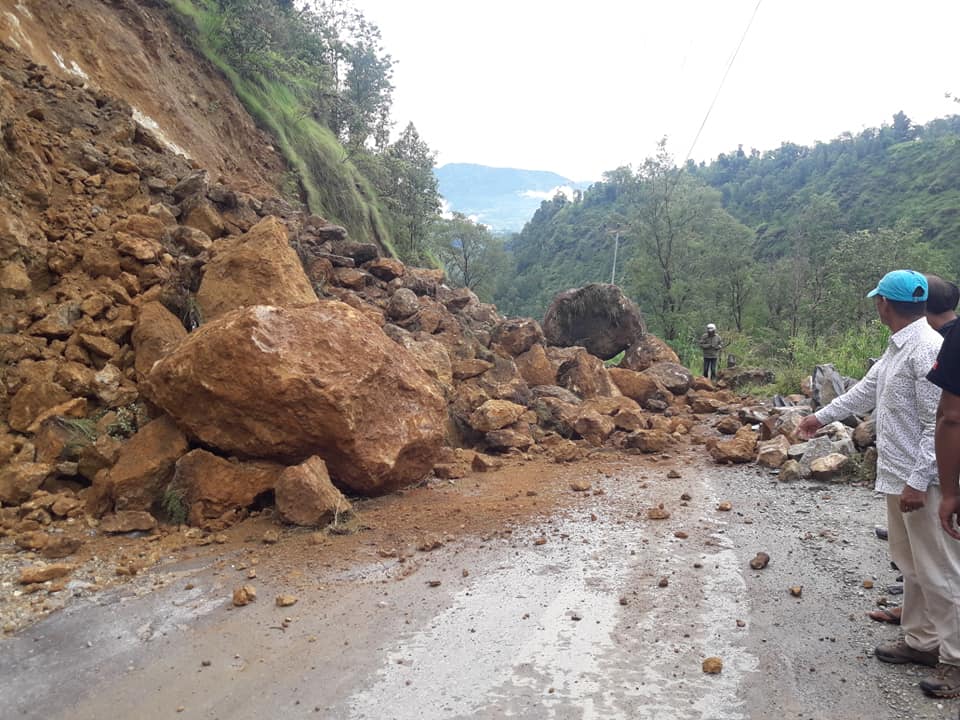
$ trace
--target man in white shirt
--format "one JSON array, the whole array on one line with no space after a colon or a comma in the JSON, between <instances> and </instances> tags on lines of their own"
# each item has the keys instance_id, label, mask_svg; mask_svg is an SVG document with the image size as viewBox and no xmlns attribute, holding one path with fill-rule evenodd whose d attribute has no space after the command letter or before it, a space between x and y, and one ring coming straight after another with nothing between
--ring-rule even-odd
<instances>
[{"instance_id":1,"label":"man in white shirt","mask_svg":"<svg viewBox=\"0 0 960 720\"><path fill-rule=\"evenodd\" d=\"M938 512L940 501L934 445L935 420L941 390L926 379L943 341L940 335L928 325L924 314L928 288L925 276L910 270L899 270L886 274L867 297L874 297L881 321L893 332L883 355L855 387L800 423L800 431L809 435L826 423L875 410L878 458L876 490L886 495L890 554L905 578L901 622L903 640L876 647L876 658L891 663L918 663L938 668L938 674L955 672L960 686L960 610L955 602L960 595L960 543L953 542L940 528ZM930 677L920 684L929 694L928 686L943 687Z\"/></svg>"}]
</instances>

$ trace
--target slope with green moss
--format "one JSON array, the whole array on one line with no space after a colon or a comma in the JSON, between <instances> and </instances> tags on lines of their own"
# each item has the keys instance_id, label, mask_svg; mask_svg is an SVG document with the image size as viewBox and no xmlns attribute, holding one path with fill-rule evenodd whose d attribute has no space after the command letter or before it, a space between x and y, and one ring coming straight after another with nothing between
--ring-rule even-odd
<instances>
[{"instance_id":1,"label":"slope with green moss","mask_svg":"<svg viewBox=\"0 0 960 720\"><path fill-rule=\"evenodd\" d=\"M172 10L179 15L180 24L188 25L198 50L226 75L242 102L261 127L272 135L303 189L310 211L345 226L355 239L377 243L391 254L395 254L391 234L378 198L371 184L349 159L348 153L329 129L312 117L306 98L308 88L292 74L269 77L256 73L242 73L228 62L218 41L218 30L222 20L215 3L204 0L167 0Z\"/></svg>"}]
</instances>

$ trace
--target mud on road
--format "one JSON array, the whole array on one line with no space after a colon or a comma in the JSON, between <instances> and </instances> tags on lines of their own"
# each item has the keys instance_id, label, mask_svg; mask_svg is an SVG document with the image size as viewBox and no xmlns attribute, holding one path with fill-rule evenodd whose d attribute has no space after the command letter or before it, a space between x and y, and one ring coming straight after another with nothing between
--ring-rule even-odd
<instances>
[{"instance_id":1,"label":"mud on road","mask_svg":"<svg viewBox=\"0 0 960 720\"><path fill-rule=\"evenodd\" d=\"M755 719L956 718L957 702L927 700L916 686L926 668L882 665L871 656L874 645L897 636L897 629L865 618L894 580L885 544L875 538L874 525L883 525L883 503L866 487L783 482L755 467L715 466L693 447L668 458L600 454L575 465L525 464L362 504L361 516L370 529L345 537L324 538L293 532L271 547L258 542L268 520L245 524L237 540L158 567L128 585L69 603L66 608L1 643L0 696L10 718L447 718L666 718ZM256 586L257 601L234 609L230 591L245 582ZM700 664L711 655L723 659L722 673L705 675ZM759 550L772 556L768 568L754 571L747 564ZM646 511L662 503L670 518L649 520ZM298 603L278 608L273 598L292 593ZM790 586L803 586L800 597L790 595Z\"/></svg>"}]
</instances>

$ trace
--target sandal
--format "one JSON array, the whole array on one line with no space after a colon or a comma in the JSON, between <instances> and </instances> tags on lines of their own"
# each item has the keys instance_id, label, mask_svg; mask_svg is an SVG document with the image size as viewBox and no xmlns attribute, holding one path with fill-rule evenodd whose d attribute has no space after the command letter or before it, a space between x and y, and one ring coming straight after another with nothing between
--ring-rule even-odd
<instances>
[{"instance_id":1,"label":"sandal","mask_svg":"<svg viewBox=\"0 0 960 720\"><path fill-rule=\"evenodd\" d=\"M883 608L872 611L868 613L868 617L872 620L896 625L900 625L901 621L901 610L898 606L891 608Z\"/></svg>"}]
</instances>

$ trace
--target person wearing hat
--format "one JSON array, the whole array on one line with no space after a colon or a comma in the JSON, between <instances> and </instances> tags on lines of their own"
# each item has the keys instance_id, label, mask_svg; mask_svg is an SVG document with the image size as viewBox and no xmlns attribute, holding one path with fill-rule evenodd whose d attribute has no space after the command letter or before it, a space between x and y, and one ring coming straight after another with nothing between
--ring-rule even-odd
<instances>
[{"instance_id":1,"label":"person wearing hat","mask_svg":"<svg viewBox=\"0 0 960 720\"><path fill-rule=\"evenodd\" d=\"M901 615L902 640L877 646L875 654L879 661L891 663L914 663L936 667L938 676L948 667L960 684L960 613L955 603L960 594L960 546L941 531L938 512L940 500L934 444L935 421L940 389L926 379L942 344L942 338L927 322L925 314L928 286L925 276L912 270L896 270L885 275L867 297L873 297L879 317L892 333L883 355L854 387L802 421L799 430L806 438L827 423L874 411L878 457L875 489L886 496L889 545L892 558L903 574L904 590ZM926 693L943 684L932 675L920 684Z\"/></svg>"},{"instance_id":2,"label":"person wearing hat","mask_svg":"<svg viewBox=\"0 0 960 720\"><path fill-rule=\"evenodd\" d=\"M720 352L723 347L723 342L716 330L716 324L710 323L706 325L705 333L700 337L699 344L702 350L703 358L703 376L707 378L715 381L717 376L717 369Z\"/></svg>"}]
</instances>

